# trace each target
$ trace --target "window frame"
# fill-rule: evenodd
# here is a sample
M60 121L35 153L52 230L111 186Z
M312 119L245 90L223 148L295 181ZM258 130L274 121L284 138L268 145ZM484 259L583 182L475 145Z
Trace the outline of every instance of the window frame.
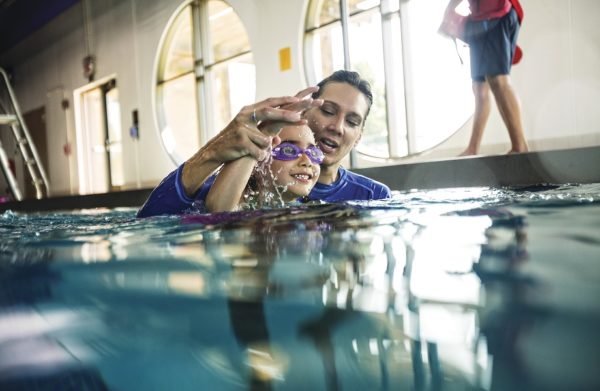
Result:
M175 10L170 17L163 31L158 47L153 74L155 82L152 91L153 114L161 145L173 163L177 166L185 162L185 157L178 156L177 149L169 150L161 132L169 125L165 111L164 98L164 87L170 81L193 74L195 81L196 127L200 147L217 134L215 114L217 104L206 97L215 96L215 88L212 77L213 71L226 64L249 55L252 56L252 49L241 51L233 55L215 61L212 54L210 31L210 22L208 7L209 0L184 0ZM193 64L192 68L168 79L162 78L167 67L168 55L168 47L171 43L176 32L175 23L180 16L189 6L191 10L191 45ZM225 0L216 0L225 4L233 9L231 5Z
M322 30L338 23L346 35L352 19L369 12L377 12L381 18L381 29L383 48L383 57L385 96L376 98L385 99L387 134L387 147L388 155L384 157L376 156L361 148L360 144L351 151L350 166L355 167L359 157L366 163L382 164L401 161L420 155L435 148L450 138L470 120L472 111L457 128L451 129L432 145L419 149L417 140L418 136L417 117L413 65L411 61L405 61L411 54L411 39L410 22L406 16L408 13L409 1L395 0L381 0L376 4L361 10L348 13L348 0L339 0L339 17L335 16L324 24L319 24L321 1L310 0L307 8L304 33L304 67L308 82L312 84L320 81L317 77L320 65L313 55L317 37L315 31ZM399 22L400 50L400 65L394 59L392 47L399 45L393 42L392 19L397 17ZM344 69L353 70L350 60L350 46L344 37ZM402 85L401 91L393 85ZM401 106L405 110L397 110ZM401 68L400 72L394 71Z

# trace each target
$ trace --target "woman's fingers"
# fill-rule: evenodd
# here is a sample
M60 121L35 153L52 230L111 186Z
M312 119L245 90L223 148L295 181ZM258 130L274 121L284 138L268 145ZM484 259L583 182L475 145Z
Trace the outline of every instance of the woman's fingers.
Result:
M280 107L280 109L285 110L292 111L303 112L313 107L318 107L323 103L323 99L317 99L307 98L295 103L293 103Z
M224 139L222 139L217 154L225 161L231 160L244 155L250 155L259 160L263 159L266 155L266 151L271 144L272 137L276 137L282 128L291 124L301 124L306 122L302 117L302 112L308 109L322 104L322 100L307 97L319 89L316 87L309 87L292 96L269 98L251 105L245 106L223 132Z
M300 101L277 108L266 108L260 109L260 116L262 123L259 127L262 131L265 124L269 122L282 122L295 123L302 120L302 113L307 110L314 107L319 107L324 102L320 99L307 98Z
M315 86L311 86L298 92L295 96L296 97L300 99L302 99L310 95L311 95L319 90L319 87Z
M253 146L264 149L271 145L271 137L267 136L262 132L257 130L249 130L247 134L248 134L248 138Z
M296 97L287 97L269 98L251 105L244 107L238 114L238 118L243 122L247 123L252 126L257 126L262 121L269 120L268 110L278 107L297 103L299 99Z
M294 112L300 113L312 107L318 106L322 104L322 100L308 97L318 90L318 87L313 86L302 90L293 97L288 96L284 97L269 98L244 108L243 111L247 111L249 119L256 124L262 121L297 121L298 116Z

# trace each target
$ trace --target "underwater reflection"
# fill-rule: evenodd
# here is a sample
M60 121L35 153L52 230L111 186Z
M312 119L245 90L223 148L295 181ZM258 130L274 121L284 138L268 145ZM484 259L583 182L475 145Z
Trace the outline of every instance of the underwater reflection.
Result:
M65 378L74 377L79 389L129 389L272 389L533 390L594 389L600 382L595 368L600 359L596 346L600 346L599 272L600 239L598 231L600 205L594 196L568 204L565 195L568 187L555 196L536 189L534 194L490 192L490 200L472 199L472 190L462 200L456 190L446 205L435 192L428 207L427 193L419 193L412 204L408 194L387 203L306 205L295 208L135 220L134 214L82 215L80 224L65 222L66 215L40 216L40 226L30 227L35 216L4 215L6 227L19 229L22 234L2 237L0 257L0 389L57 389ZM571 223L555 228L567 215ZM549 199L561 207L545 206Z
M365 223L365 210L335 207L336 220L326 220L306 218L267 224L263 221L245 222L245 229L215 235L205 240L207 253L212 255L216 264L230 264L227 295L232 329L236 339L246 354L245 363L250 367L248 383L251 388L271 388L274 382L285 381L291 358L270 337L267 309L273 300L290 300L322 305L321 310L296 322L295 336L311 344L320 356L325 389L356 388L354 383L347 383L347 370L356 371L366 386L386 389L395 386L418 389L442 389L444 373L453 375L453 384L475 389L490 389L491 361L479 328L477 309L480 305L481 283L472 265L479 260L482 245L486 242L486 230L494 224L489 216L444 216L426 221L408 221L397 215L393 224ZM401 376L395 369L400 367L406 370ZM226 245L231 238L235 246Z

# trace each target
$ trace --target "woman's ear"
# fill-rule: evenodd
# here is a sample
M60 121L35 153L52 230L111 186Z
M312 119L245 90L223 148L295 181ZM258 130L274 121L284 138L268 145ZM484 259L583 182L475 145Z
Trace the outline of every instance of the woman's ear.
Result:
M362 137L363 131L363 129L361 129L360 133L356 140L355 139L354 146L352 147L356 147L360 141Z

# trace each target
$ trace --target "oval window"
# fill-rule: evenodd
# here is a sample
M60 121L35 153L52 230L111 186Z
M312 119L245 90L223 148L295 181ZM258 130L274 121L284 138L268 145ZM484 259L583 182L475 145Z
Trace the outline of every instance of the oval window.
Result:
M469 119L473 112L473 101L468 60L468 48L461 46L456 47L452 41L439 35L437 31L448 0L409 1L389 0L349 0L345 2L347 9L343 10L341 0L311 0L307 12L305 31L305 67L309 84L314 84L338 69L349 69L357 71L370 82L373 90L374 100L357 152L365 159L375 161L393 160L420 153L435 147L453 134Z
M234 114L238 112L244 104L255 100L255 68L247 33L241 21L231 6L224 1L218 0L185 1L172 16L163 34L159 47L156 63L156 85L154 101L157 126L163 146L175 164L179 165L193 154L230 121ZM214 98L204 99L208 96Z

